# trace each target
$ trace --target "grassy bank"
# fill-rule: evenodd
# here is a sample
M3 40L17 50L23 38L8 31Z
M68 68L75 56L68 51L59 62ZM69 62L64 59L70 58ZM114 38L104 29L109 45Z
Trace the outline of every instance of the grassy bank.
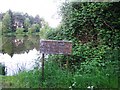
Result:
M59 64L54 61L46 61L45 66L45 79L42 83L41 74L41 70L36 69L26 72L25 71L18 74L19 75L11 76L0 76L1 77L1 81L2 87L7 88L40 88L38 87L43 88L87 88L88 86L92 86L96 88L118 88L118 77L112 73L108 71L106 75L105 73L107 72L105 70L95 71L91 73L86 73L86 71L83 73L81 69L78 69L74 72L70 71L72 70L67 69L64 67L59 67ZM90 66L90 65L91 64L87 65Z

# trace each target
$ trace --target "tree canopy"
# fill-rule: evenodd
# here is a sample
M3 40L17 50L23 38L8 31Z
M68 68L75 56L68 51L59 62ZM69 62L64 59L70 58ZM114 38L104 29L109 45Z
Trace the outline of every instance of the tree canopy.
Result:
M37 15L35 17L31 16L26 13L25 14L23 13L17 12L13 12L10 10L9 10L5 13L1 13L0 16L0 21L2 22L2 26L3 34L5 33L16 32L17 29L18 30L24 30L21 32L28 32L28 30L34 26L36 26L36 28L34 28L36 32L39 32L41 27L42 27L42 21L43 19L39 17L41 16ZM18 34L19 31L17 31Z

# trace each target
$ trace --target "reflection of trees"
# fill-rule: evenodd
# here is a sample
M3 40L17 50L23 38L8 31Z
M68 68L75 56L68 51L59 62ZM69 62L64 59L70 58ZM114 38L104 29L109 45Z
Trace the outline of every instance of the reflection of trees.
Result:
M15 37L6 36L8 37L4 36L2 38L2 43L3 43L2 47L2 51L3 53L7 53L12 56L14 52L14 45L12 41L12 39Z
M20 53L24 51L25 50L24 41L23 43L23 38L19 36L20 37L15 36L17 37L13 40L14 42L14 53Z
M2 43L3 45L2 40L2 36L0 34L0 53L2 50Z
M38 34L38 36L36 35L29 35L31 36L26 36L24 40L24 42L26 50L28 50L36 48L38 51L39 47L39 41L40 39Z
M14 53L19 53L23 52L36 48L38 51L39 49L39 41L40 39L38 35L34 35L26 36L18 35L20 36L3 36L2 40L3 42L2 41L3 44L2 49L3 53L7 53L12 56Z

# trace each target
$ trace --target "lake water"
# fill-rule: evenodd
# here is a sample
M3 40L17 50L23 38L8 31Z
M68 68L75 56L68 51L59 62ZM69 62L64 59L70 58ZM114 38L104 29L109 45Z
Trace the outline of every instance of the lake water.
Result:
M24 36L20 35L14 36L10 36L6 35L8 36L0 36L0 63L5 64L7 73L7 75L12 75L16 74L20 71L25 70L30 70L34 68L39 62L39 66L40 65L39 61L38 61L41 56L41 54L39 52L39 48L40 36L38 35L31 35L27 36L27 35Z

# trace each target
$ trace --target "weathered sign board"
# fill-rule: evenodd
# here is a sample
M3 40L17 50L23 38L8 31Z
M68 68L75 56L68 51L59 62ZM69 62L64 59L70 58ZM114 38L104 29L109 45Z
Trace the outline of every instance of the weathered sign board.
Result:
M40 43L40 53L49 54L62 54L67 55L71 54L72 48L72 42L68 41L56 40L41 40Z
M72 42L68 41L56 40L41 40L40 43L40 53L42 53L42 80L44 80L44 54L59 54L70 55L72 51Z

